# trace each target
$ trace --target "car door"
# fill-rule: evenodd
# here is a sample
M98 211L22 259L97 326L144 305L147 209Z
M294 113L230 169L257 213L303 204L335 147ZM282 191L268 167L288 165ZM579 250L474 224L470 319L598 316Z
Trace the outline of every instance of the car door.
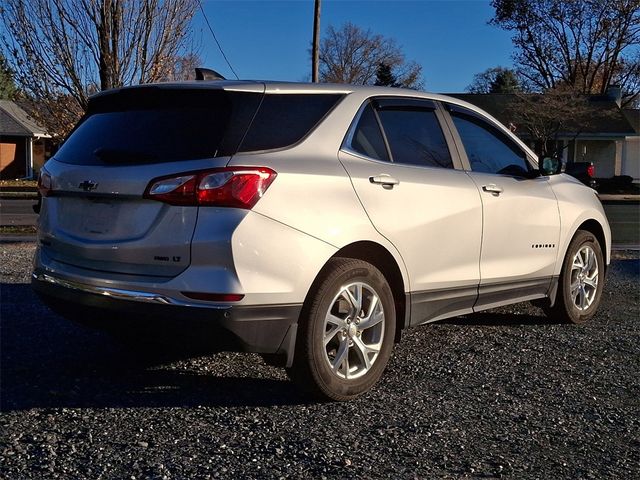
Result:
M557 257L560 232L560 217L556 198L548 182L548 177L539 176L524 150L499 126L478 113L458 106L448 105L454 137L459 141L462 160L469 176L475 183L482 199L483 217L482 249L480 259L480 287L476 310L487 308L517 301L542 297L548 293Z
M475 185L462 169L458 158L449 151L453 141L448 131L442 129L441 123L442 113L433 101L394 97L372 99L364 104L356 117L339 154L340 160L350 176L356 192L375 228L397 248L403 258L410 280L412 325L456 314L470 312L477 296L481 234L481 202Z

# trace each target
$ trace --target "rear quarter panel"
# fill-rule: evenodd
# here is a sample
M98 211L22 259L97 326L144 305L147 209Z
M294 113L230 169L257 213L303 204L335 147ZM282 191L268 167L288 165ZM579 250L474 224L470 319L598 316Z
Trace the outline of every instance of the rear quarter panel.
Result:
M337 250L358 241L368 240L379 244L388 250L395 259L402 273L405 290L409 291L409 279L401 256L392 244L375 230L355 192L351 180L338 159L338 153L345 135L358 109L367 96L359 94L350 94L345 97L310 134L298 144L290 148L274 151L238 154L231 159L229 166L264 166L274 169L277 173L276 179L253 209L254 212L327 244L331 249L321 247L304 251L295 248L290 251L283 250L278 260L297 270L300 263L308 266L308 273L299 275L300 288L306 292L322 267Z

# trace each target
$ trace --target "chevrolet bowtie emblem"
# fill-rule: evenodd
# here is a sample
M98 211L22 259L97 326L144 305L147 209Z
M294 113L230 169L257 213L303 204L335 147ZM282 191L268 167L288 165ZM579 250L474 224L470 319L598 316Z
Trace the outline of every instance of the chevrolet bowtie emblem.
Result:
M78 185L78 187L86 192L92 191L93 190L97 188L98 184L98 183L87 180L84 181Z

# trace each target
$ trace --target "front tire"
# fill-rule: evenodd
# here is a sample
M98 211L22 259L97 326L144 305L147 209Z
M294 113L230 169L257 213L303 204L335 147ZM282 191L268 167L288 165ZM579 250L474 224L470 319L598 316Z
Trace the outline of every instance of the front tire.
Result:
M587 231L579 230L571 241L564 260L559 281L555 305L544 310L548 316L570 323L581 324L591 319L595 314L600 302L604 283L604 263L602 251L599 243L593 234Z
M304 389L323 398L341 401L352 399L368 391L380 378L387 364L393 348L396 323L395 305L390 287L382 273L372 265L361 260L342 258L333 258L313 286L302 313L294 364L288 372L292 379Z

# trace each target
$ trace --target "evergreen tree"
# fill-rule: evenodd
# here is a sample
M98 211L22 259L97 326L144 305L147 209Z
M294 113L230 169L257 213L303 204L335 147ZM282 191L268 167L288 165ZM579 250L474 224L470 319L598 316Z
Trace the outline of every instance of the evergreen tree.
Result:
M473 82L465 89L471 93L515 93L527 91L526 84L518 74L517 72L511 69L498 66L486 70L478 74L474 75Z
M490 93L516 93L522 91L522 88L518 79L513 70L505 69L497 73L490 85L489 89Z
M16 89L11 70L10 70L4 57L0 54L0 99L13 99L16 93Z
M398 87L402 86L397 82L396 76L393 73L390 65L389 65L381 61L378 66L376 73L376 79L374 85L379 86L383 86Z

